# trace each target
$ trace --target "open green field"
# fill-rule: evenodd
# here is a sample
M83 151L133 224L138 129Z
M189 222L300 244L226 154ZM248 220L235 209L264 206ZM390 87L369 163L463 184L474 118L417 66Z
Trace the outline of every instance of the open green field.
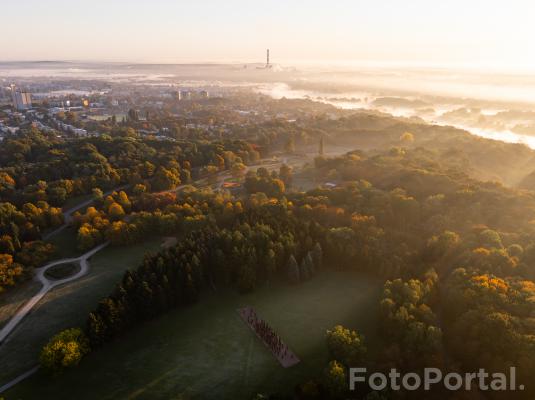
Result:
M32 280L28 280L13 288L8 289L0 298L0 329L7 323L20 307L21 307L34 295L40 290L41 286L39 282Z
M0 385L5 383L36 365L40 349L54 334L68 327L83 326L89 312L96 307L98 301L110 293L114 286L120 279L126 269L136 268L141 262L146 251L157 251L161 243L161 237L144 243L126 247L107 247L90 259L90 273L80 279L55 288L46 295L12 333L5 343L0 348ZM36 282L29 282L25 291L9 294L0 306L0 315L6 314L6 323L8 311L12 315L22 303L19 297L29 297L37 292L41 285Z
M189 307L173 311L132 331L124 337L91 354L75 369L58 378L52 378L41 372L21 383L6 394L6 400L20 399L131 399L249 399L256 392L276 392L283 388L292 388L295 384L320 373L328 361L325 339L326 330L340 323L364 333L368 339L373 339L375 332L374 308L378 306L381 284L366 277L345 272L324 271L312 280L298 286L278 284L262 288L251 294L241 295L229 291L205 292L199 303ZM266 319L303 362L285 370L239 317L236 308L252 305L262 318Z
M48 241L54 245L56 249L56 252L52 260L63 258L73 258L78 257L84 253L84 252L77 249L77 232L73 226L69 226L63 230L50 238Z
M55 280L59 280L64 279L70 277L74 275L80 271L80 267L78 263L69 263L67 264L62 264L54 266L48 269L45 273L45 277L49 279Z
M9 290L0 297L0 328L6 324L16 312L21 307L34 295L40 290L42 284L32 279L28 279L27 281ZM63 258L73 258L78 257L84 252L77 250L76 234L73 228L69 226L48 240L56 246L56 251L50 261L52 261ZM2 371L0 371L0 377L2 377Z

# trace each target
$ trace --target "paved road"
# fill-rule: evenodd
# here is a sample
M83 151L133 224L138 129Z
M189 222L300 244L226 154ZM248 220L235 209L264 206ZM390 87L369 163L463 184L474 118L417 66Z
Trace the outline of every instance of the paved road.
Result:
M50 290L55 287L78 279L87 273L89 269L88 259L109 244L109 241L96 247L79 257L56 260L38 269L36 274L35 279L42 283L42 287L39 292L32 297L28 302L24 304L10 320L0 331L0 345L6 342L9 335L21 321L46 294ZM46 271L50 268L62 264L79 264L80 270L74 275L64 279L58 280L54 280L50 279L45 276Z

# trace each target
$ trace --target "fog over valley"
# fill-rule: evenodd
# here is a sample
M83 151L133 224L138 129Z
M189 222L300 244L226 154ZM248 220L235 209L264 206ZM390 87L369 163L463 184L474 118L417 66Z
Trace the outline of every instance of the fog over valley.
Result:
M435 1L213 0L91 0L3 1L0 74L0 400L535 400L535 51L534 0Z
M263 64L142 64L108 63L42 62L0 62L0 79L6 85L14 79L25 81L68 80L96 80L157 86L201 86L250 89L278 98L305 98L330 104L343 109L369 109L404 117L415 118L434 124L449 125L464 129L483 137L514 143L523 143L535 149L535 74L504 72L483 72L470 70L381 66L285 66L276 64L270 69L263 69ZM81 94L80 89L73 87L71 92Z

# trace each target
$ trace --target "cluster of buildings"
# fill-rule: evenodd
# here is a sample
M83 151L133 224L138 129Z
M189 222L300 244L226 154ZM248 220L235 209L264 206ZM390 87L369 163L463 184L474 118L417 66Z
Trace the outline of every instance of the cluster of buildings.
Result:
M51 119L51 120L53 124L57 127L58 130L69 133L73 134L73 135L81 137L88 136L88 134L87 130L80 128L78 128L72 125L65 123L54 118Z
M131 119L137 121L144 122L148 119L138 110L163 109L169 101L184 101L184 106L188 107L189 101L200 101L210 99L210 94L206 88L199 87L195 88L166 85L159 87L130 84L111 84L110 89L103 89L101 83L95 82L81 88L77 82L66 81L56 82L23 80L15 85L0 86L0 110L6 117L0 127L0 137L15 133L11 125L20 126L31 125L44 132L58 131L77 136L89 136L90 134L81 123L68 122L57 114L69 112L75 113L77 119L81 121L99 121L113 117L117 120ZM184 126L188 129L211 131L220 135L225 128L205 121L190 121ZM165 136L169 128L155 129L146 123L138 133Z
M21 128L17 127L11 127L7 125L2 121L0 121L0 142L4 140L4 136L10 134L15 134Z

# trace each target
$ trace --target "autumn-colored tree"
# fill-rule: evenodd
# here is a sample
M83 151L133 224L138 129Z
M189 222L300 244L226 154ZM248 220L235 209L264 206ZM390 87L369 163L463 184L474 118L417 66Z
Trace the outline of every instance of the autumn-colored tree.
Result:
M114 202L109 206L108 210L108 214L111 220L113 221L117 221L123 218L125 214L125 212L123 208L120 204Z
M77 238L78 248L81 250L88 250L92 248L99 243L102 236L100 232L89 224L85 223L78 229Z
M332 360L328 365L324 371L323 378L324 385L327 391L332 399L342 399L349 389L347 373L346 368L342 364L335 360Z
M336 325L332 330L327 330L327 346L332 357L342 362L347 366L353 367L361 365L366 354L367 349L364 343L364 338L355 331L350 330L340 325Z
M13 262L13 256L9 254L0 254L0 293L7 287L15 285L16 281L20 278L23 272L23 268L20 264Z
M126 213L129 213L131 209L132 205L130 199L129 199L127 194L123 191L120 191L118 197L117 201L121 206Z
M56 248L52 243L47 243L43 241L33 241L29 242L24 242L20 250L17 254L17 260L25 266L28 267L37 268L43 266L47 261L51 259L55 252Z
M133 189L133 193L137 195L139 195L146 192L147 191L147 187L145 185L141 184L136 184Z
M161 166L156 172L153 179L152 184L153 190L160 191L173 189L181 183L180 176L167 169Z
M231 171L234 177L242 177L246 169L246 166L242 163L234 163L231 168Z
M405 132L400 136L400 140L401 142L406 144L414 142L415 139L413 134L409 132Z
M77 328L71 328L63 331L54 336L43 348L40 355L40 365L46 370L55 374L61 373L64 369L73 367L79 364L82 358L90 351L88 339L81 329Z

